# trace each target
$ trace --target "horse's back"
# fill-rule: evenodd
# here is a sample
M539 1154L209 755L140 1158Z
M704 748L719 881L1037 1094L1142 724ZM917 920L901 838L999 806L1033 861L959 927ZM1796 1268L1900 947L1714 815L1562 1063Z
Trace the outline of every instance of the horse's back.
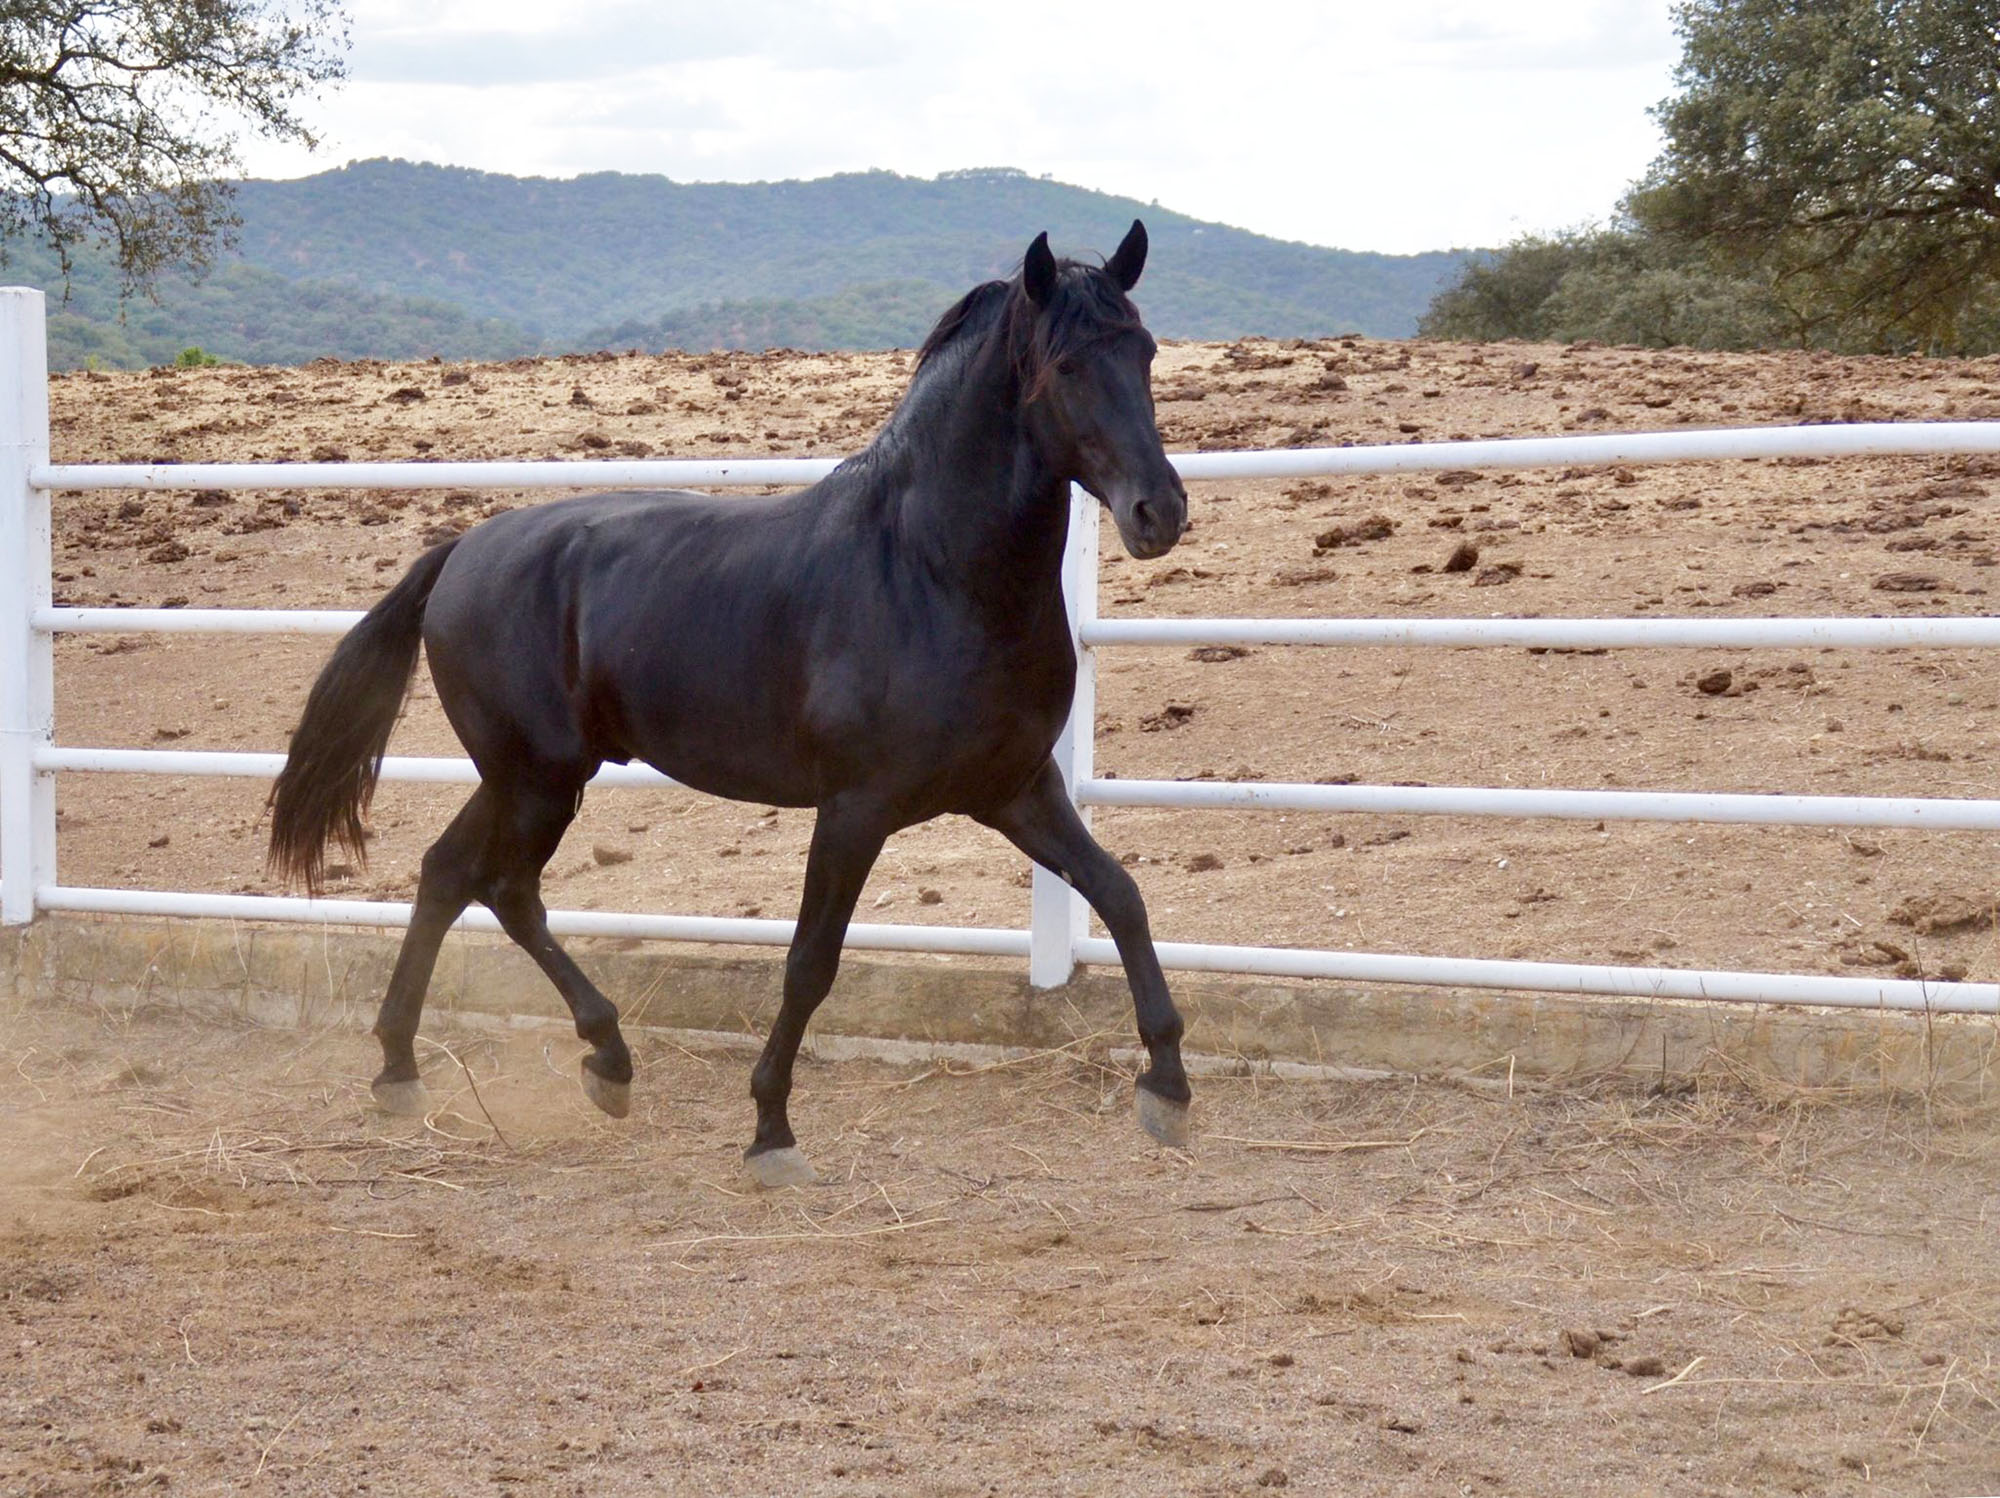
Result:
M466 533L438 581L425 614L425 641L441 701L466 748L489 776L504 764L544 769L644 758L677 776L723 792L789 800L810 799L759 747L779 734L772 716L801 689L792 680L801 650L796 629L812 552L803 535L812 524L793 497L728 499L680 490L604 493L507 512ZM731 744L730 769L710 768L679 741Z

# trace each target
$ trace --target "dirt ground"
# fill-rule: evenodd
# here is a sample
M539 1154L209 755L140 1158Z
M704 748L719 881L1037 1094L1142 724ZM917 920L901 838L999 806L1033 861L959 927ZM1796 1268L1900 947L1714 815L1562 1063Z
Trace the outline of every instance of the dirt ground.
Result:
M635 1118L614 1126L580 1100L571 1038L432 1033L437 1075L477 1076L426 1129L366 1113L367 1040L17 1007L0 1027L0 1278L18 1373L0 1381L0 1490L361 1492L995 1492L2000 1493L1995 1117L1914 1099L1701 1088L1683 1093L1205 1080L1193 1154L1154 1149L1130 1124L1129 1080L1078 1054L985 1071L810 1065L794 1117L827 1182L761 1199L740 1185L748 1058L645 1042ZM2000 459L1897 459L1194 486L1192 535L1150 565L1105 549L1106 614L1411 616L1982 613L1996 555L1986 511ZM1992 796L2000 686L1975 652L1267 651L1107 651L1101 670L1099 771L1138 776ZM1584 961L1991 977L1999 966L1991 835L1099 811L1099 836L1135 868L1160 937ZM58 460L569 457L853 451L889 411L909 364L898 355L608 358L64 376L53 385ZM1166 347L1156 381L1169 448L1228 448L1821 420L2000 417L2000 364L1333 340ZM59 602L358 607L429 544L522 495L59 495ZM61 639L58 739L71 744L281 749L326 642L129 636ZM594 795L547 881L550 906L789 915L808 818L667 792ZM60 787L64 883L263 891L261 783L70 775ZM864 919L1019 924L1026 870L975 828L944 822L896 838L861 903ZM333 893L397 899L459 793L393 784L378 798L373 856ZM396 751L453 749L421 685Z
M1874 1096L1473 1088L1430 1083L1203 1082L1195 1151L1156 1149L1132 1125L1128 1081L1086 1054L1047 1055L988 1069L806 1063L793 1116L825 1179L813 1188L755 1195L739 1175L749 1057L644 1040L635 1116L614 1125L582 1101L568 1035L434 1033L429 1058L442 1108L428 1123L384 1121L365 1106L371 1043L352 1033L253 1031L176 1014L0 1009L0 1312L8 1326L0 1400L0 1490L28 1498L144 1491L308 1494L1013 1493L1975 1494L2000 1492L2000 1292L1991 1269L2000 1204L2000 1119Z
M1102 595L1106 615L1302 616L1963 614L1986 610L1996 552L1988 511L2000 458L1712 464L1192 486L1193 533L1162 562L1126 559L1107 530ZM1101 655L1099 772L1154 777L1994 796L2000 686L1976 651L1108 650ZM1161 938L1764 970L1995 976L1993 839L1988 835L1102 809L1094 825L1139 876ZM505 458L847 452L862 446L902 389L909 355L578 356L494 366L362 363L58 377L53 386L57 459ZM1178 450L1824 420L2000 417L2000 363L1337 340L1167 346L1155 374L1164 437ZM372 600L426 544L524 496L408 491L369 495L293 493L57 496L57 598L78 604L360 606ZM58 739L69 744L282 749L327 641L130 635L60 638ZM657 791L597 793L549 871L550 906L786 916L794 911L810 816ZM262 783L71 775L61 785L63 883L263 891ZM1026 920L1026 866L981 829L948 820L893 839L861 904L862 919L997 925ZM379 797L371 862L336 881L335 895L407 899L421 852L463 796L459 789L389 785ZM421 682L394 752L459 752Z

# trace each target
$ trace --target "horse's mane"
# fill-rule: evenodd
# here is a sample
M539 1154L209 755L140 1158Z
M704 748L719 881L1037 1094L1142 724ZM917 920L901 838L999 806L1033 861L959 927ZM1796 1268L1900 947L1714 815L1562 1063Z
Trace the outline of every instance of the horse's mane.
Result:
M1019 274L1009 281L994 280L975 287L943 314L918 351L916 370L920 376L932 359L947 349L976 341L997 326L1005 326L1009 351L1026 400L1038 395L1050 370L1060 359L1106 336L1143 326L1137 309L1101 268L1061 259L1046 317L1037 317Z
M962 333L982 332L994 323L1009 297L1009 293L1018 289L1017 283L995 280L976 286L945 312L927 336L918 350L916 368L921 371L929 361Z

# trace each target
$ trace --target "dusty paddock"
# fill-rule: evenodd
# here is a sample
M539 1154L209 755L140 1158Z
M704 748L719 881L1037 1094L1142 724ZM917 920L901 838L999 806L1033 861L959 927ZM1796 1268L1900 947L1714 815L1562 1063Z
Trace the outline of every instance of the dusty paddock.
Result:
M266 1029L174 1011L0 1001L0 1301L9 1322L0 1400L0 1491L36 1495L132 1491L317 1493L996 1492L1989 1493L2000 1489L2000 1286L1991 1269L2000 1202L2000 1117L1931 1098L1729 1085L1527 1087L1205 1080L1193 1152L1153 1149L1130 1123L1129 1080L1092 1052L1065 1051L988 1069L843 1063L804 1066L795 1120L827 1180L810 1190L749 1195L736 1161L749 1121L746 1057L642 1041L643 1091L627 1123L596 1117L571 1082L577 1045L557 1028L503 1035L433 1027L434 1090L452 1100L427 1124L385 1124L364 1107L373 1046L351 1029Z

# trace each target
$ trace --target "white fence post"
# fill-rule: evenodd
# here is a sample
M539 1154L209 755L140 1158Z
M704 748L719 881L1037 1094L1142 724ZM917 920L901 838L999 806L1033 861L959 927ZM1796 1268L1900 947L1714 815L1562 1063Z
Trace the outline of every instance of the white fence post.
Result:
M34 630L33 613L50 604L52 549L49 495L29 485L29 470L49 460L49 418L44 295L39 289L0 287L0 924L23 924L34 918L37 886L55 881L55 777L36 771L33 755L53 737L53 639Z
M1080 638L1085 627L1096 620L1098 600L1099 538L1099 503L1079 486L1072 486L1068 539L1063 564L1063 585L1066 609L1077 654L1077 679L1071 714L1052 752L1074 802L1079 784L1094 774L1095 651ZM1033 867L1029 977L1032 987L1049 988L1066 984L1075 968L1078 943L1088 937L1090 913L1086 902L1060 878L1038 864ZM1080 813L1088 825L1090 811L1083 807Z

